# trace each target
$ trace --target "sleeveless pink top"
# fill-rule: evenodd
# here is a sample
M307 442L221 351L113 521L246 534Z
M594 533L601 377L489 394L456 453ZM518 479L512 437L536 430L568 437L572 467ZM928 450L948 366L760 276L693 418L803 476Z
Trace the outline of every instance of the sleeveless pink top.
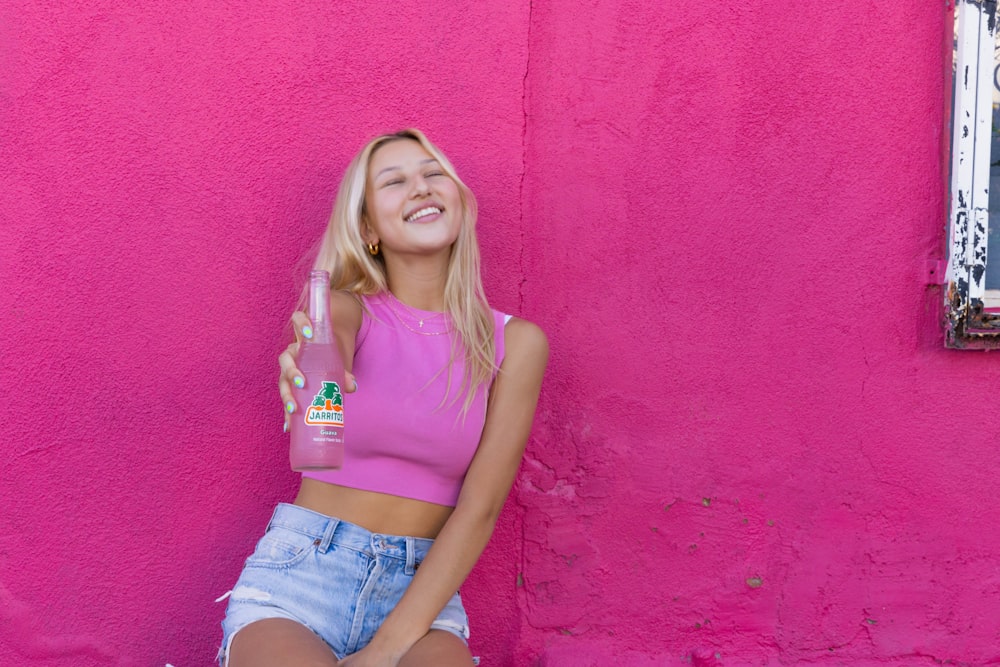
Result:
M479 387L465 416L461 413L466 397L461 393L464 365L461 349L449 370L452 336L447 315L413 309L385 293L362 297L363 319L356 338L353 372L357 378L358 390L344 396L345 454L341 470L306 472L302 476L347 487L405 497L453 507L457 501L464 478L479 443L484 425L488 387ZM496 361L498 368L504 357L504 324L509 317L494 310ZM452 385L448 389L449 371Z

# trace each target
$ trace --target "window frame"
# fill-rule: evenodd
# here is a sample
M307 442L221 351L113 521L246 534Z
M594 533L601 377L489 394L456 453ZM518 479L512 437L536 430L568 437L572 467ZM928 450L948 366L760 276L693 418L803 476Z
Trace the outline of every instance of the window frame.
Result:
M951 109L949 249L945 296L946 320L945 346L957 349L977 349L1000 348L1000 314L985 306L985 282L989 220L989 191L997 0L957 0L954 9L958 27L954 51L954 68L945 68L952 73L953 101Z

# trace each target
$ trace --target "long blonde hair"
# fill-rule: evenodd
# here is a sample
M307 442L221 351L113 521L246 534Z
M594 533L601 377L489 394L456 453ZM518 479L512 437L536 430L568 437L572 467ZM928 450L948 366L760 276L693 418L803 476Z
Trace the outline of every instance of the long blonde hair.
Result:
M331 289L348 291L358 295L374 294L388 291L386 268L381 254L373 257L367 250L362 234L365 212L365 199L369 165L375 151L388 143L401 140L415 140L439 163L443 170L457 185L462 203L461 226L450 256L444 293L444 307L458 336L452 339L451 364L460 353L464 358L464 376L458 396L465 395L463 412L468 409L479 387L489 385L496 370L495 324L483 287L480 272L480 256L475 231L477 207L474 195L458 176L449 160L421 131L412 128L374 138L352 159L341 181L331 217L322 238L314 268L330 271ZM449 371L448 393L452 390Z

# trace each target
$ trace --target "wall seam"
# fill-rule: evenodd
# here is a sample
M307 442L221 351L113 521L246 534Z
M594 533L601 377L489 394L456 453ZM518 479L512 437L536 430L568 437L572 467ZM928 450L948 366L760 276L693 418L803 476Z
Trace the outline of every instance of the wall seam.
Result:
M531 61L531 47L533 8L533 0L528 0L525 53L525 65L522 80L522 107L521 170L519 188L519 234L520 242L519 249L518 268L520 281L518 287L518 316L524 316L525 288L526 284L525 251L526 238L525 219L525 183L527 171L527 156L528 144L527 140L528 122L527 92ZM518 509L516 531L519 535L519 560L517 569L520 586L515 583L515 598L519 614L516 645L512 652L516 656L520 654L524 643L523 628L528 617L527 594L527 584L523 573L527 571L526 563L525 516L527 509L520 497L519 484L514 484L514 501Z
M521 155L522 161L519 188L519 233L520 237L518 267L520 276L520 283L518 287L518 315L524 315L524 290L526 282L526 276L524 252L526 239L525 226L525 202L524 195L527 166L527 142L528 120L527 97L528 80L531 60L530 54L532 26L533 2L528 0L528 8L524 73L522 79L522 122Z

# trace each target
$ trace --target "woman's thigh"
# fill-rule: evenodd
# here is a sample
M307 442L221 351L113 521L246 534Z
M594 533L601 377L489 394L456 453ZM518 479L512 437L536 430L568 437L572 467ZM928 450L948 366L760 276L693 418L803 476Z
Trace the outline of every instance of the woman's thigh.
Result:
M233 637L226 667L270 667L277 665L292 667L335 667L338 661L332 651L321 638L304 626L292 620L281 618L268 618L251 623L242 629Z
M443 630L431 630L424 637L417 641L399 662L399 667L472 667L474 663L469 649L465 643L454 634Z

